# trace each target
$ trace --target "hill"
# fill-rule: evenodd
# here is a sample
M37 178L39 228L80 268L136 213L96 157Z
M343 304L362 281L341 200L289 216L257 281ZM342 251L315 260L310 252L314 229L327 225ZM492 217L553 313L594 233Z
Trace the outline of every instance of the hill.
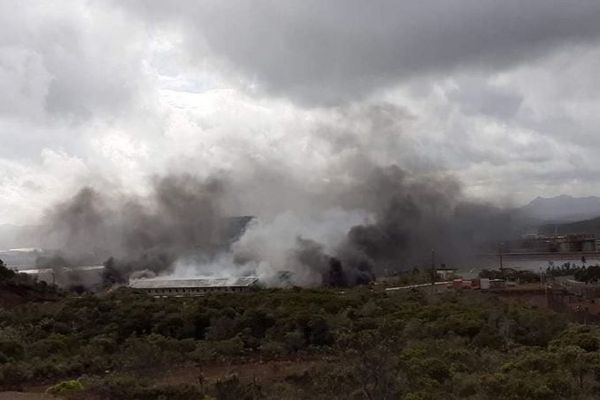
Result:
M36 279L26 274L16 272L6 267L3 261L0 258L0 308L5 309L22 304L34 302L39 302L56 301L62 298L62 294L56 286L37 281Z
M600 236L600 217L569 223L558 223L544 224L538 229L538 233L545 235L560 234L558 235L585 233L594 233Z
M101 296L67 297L55 303L37 303L6 310L3 314L5 338L0 341L0 390L50 386L49 392L70 400L95 399L221 399L312 399L316 400L377 399L585 399L588 393L598 393L600 332L597 327L569 324L564 315L516 304L509 307L491 295L468 291L449 292L435 297L425 292L412 291L389 293L364 287L343 290L323 289L258 290L246 293L213 294L194 298L156 298L124 288Z
M593 196L585 197L574 197L567 195L562 195L549 198L538 197L519 209L525 215L542 221L555 222L573 222L598 217L600 216L600 197Z

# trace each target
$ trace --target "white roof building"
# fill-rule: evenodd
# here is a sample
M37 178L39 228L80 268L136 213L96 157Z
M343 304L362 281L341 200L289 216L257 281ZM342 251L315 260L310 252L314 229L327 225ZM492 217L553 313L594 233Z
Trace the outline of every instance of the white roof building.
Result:
M130 280L129 286L134 289L142 290L152 295L159 296L198 296L213 292L240 292L247 291L258 283L258 278L254 277L242 277L238 278L211 278L189 279L162 279L158 278Z

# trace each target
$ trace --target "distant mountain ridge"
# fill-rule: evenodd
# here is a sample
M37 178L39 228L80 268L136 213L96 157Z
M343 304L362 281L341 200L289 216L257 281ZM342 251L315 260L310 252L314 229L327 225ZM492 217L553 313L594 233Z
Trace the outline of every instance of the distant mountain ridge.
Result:
M552 235L556 234L561 235L571 234L592 233L600 237L600 217L569 223L552 223L543 225L539 227L538 232L539 234L548 235Z
M583 197L575 197L567 195L562 195L548 198L540 197L536 198L526 205L519 209L525 215L543 221L561 223L578 221L600 217L600 197L593 196Z

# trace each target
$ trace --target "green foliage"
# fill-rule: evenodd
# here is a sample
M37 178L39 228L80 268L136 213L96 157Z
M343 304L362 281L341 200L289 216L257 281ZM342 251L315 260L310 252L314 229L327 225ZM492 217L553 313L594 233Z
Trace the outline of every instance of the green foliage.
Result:
M24 349L23 345L16 340L0 340L0 353L3 357L5 361L11 360L18 360L22 358L24 353Z
M540 275L534 272L525 270L516 270L509 268L505 268L501 270L491 270L483 269L479 274L479 278L500 279L514 281L522 283L535 283L540 281Z
M192 298L154 298L127 290L120 290L101 296L86 295L50 303L31 303L12 309L0 309L0 385L6 389L30 382L53 384L67 379L80 379L83 389L71 398L128 399L200 399L207 395L217 399L473 399L545 399L594 398L600 386L600 331L595 327L569 325L561 315L530 307L504 304L493 297L469 292L432 296L419 292L386 293L357 288L343 290L269 290ZM312 360L314 365L285 377L257 382L235 375L213 379L199 386L166 386L139 377L156 375L168 368L196 365L204 367L266 362L264 360L293 363L297 360ZM69 390L66 381L54 386L54 390Z
M218 380L214 386L214 395L217 400L251 400L261 397L261 388L254 384L243 384L239 379L237 375L233 375L222 380Z
M49 285L45 282L38 282L36 278L24 273L18 273L8 268L2 260L0 260L0 289L14 294L27 300L54 299L61 293L55 285Z
M60 396L64 396L82 391L85 388L79 380L67 380L54 385L47 389L47 393Z
M587 267L584 266L578 269L574 272L574 276L576 280L588 283L596 283L600 281L600 265L596 265Z
M588 352L595 352L599 350L600 346L600 330L595 327L581 326L573 326L561 333L556 339L551 342L551 345L556 347L576 346Z
M15 278L16 274L15 272L6 267L6 266L2 260L0 260L0 282L6 282L11 280Z
M120 376L111 376L98 380L92 381L86 390L86 394L94 395L88 397L110 400L114 399L143 400L192 400L196 399L200 400L204 398L200 390L194 386L185 384L175 385L152 385L149 381L142 380L126 375Z

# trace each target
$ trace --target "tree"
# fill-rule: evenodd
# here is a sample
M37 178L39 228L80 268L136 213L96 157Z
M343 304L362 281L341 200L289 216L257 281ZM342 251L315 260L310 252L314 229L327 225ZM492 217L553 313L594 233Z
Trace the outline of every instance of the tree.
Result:
M0 260L0 280L2 281L6 281L11 279L15 277L16 273L7 267L3 260Z
M353 380L359 384L360 390L368 400L381 400L397 398L401 391L401 384L400 363L398 358L394 355L393 346L389 341L383 340L372 333L360 335L355 338L353 345L354 349L348 352L351 359L351 373Z

